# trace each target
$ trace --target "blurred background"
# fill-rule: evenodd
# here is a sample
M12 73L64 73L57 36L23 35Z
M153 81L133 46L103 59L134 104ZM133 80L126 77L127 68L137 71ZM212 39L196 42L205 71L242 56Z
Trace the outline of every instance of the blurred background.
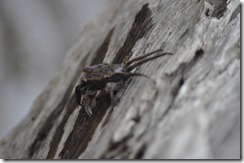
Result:
M106 0L22 0L1 0L0 3L0 138L7 134L28 112L34 100L58 71L66 53L71 46L78 40L79 35L85 25L97 14L103 10L106 4Z

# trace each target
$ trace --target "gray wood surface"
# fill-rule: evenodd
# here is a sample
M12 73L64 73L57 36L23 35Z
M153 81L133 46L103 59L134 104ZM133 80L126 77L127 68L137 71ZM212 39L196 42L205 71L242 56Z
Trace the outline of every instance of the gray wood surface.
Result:
M240 1L236 0L226 1L180 0L157 0L121 1L110 1L106 9L84 28L78 41L67 54L60 71L47 86L33 104L31 110L21 123L0 141L0 157L7 159L32 158L37 159L68 158L91 159L189 159L240 159ZM74 89L82 76L81 69L86 66L103 62L112 63L121 63L125 57L133 58L158 49L164 46L166 51L174 53L174 56L165 56L152 61L137 68L135 71L148 75L152 80L136 77L130 80L124 89L120 91L121 97L116 106L110 106L108 96L101 94L93 116L89 117L83 109L75 104Z

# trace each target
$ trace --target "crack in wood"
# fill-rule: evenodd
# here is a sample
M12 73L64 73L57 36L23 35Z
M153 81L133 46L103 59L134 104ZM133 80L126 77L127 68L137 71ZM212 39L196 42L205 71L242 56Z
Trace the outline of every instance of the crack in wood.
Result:
M64 143L64 146L62 150L59 155L59 158L64 159L74 159L79 157L80 155L86 148L93 135L95 130L105 114L107 109L110 105L110 98L108 94L104 94L104 92L103 92L96 98L98 98L97 105L95 109L94 108L94 113L92 117L89 117L86 112L82 108L80 111L72 130L67 139Z
M114 26L108 33L105 39L101 45L96 52L96 54L93 60L92 61L91 65L95 65L101 63L102 63L103 59L104 59L108 49L111 38L114 31L114 27L115 28Z
M167 108L164 113L161 117L160 119L163 119L167 114L174 104L175 100L177 97L180 91L180 90L184 84L187 79L187 76L185 74L187 71L188 73L190 69L192 69L195 64L203 57L204 51L202 48L198 48L200 49L197 49L193 58L187 63L182 63L173 74L170 75L168 80L172 83L174 84L171 89L170 94L172 98L170 104ZM178 80L175 82L173 81Z
M79 68L75 74L75 75L71 81L71 83L65 93L63 97L60 101L60 102L57 106L49 116L37 134L37 135L33 142L30 146L28 151L28 158L33 158L34 155L36 151L38 151L41 145L47 136L53 125L56 121L60 114L64 109L66 105L65 105L67 101L71 101L69 98L73 89L74 86L79 76ZM87 57L82 60L81 63L82 64L86 61Z
M230 22L237 17L238 13L239 15L241 11L241 5L239 4L238 6L232 14L229 21Z
M102 159L112 159L116 157L114 156L119 156L117 155L124 157L121 155L126 155L125 159L127 157L128 159L129 150L128 152L128 147L127 143L129 139L133 137L132 133L128 135L121 140L117 142L115 142L112 140L111 139L107 150L103 152L103 154L99 157Z
M70 158L73 154L72 158L78 157L78 156L85 148L90 139L82 139L81 135L83 135L87 132L89 126L88 122L93 123L86 120L89 119L87 114L84 112L84 108L82 108L79 113L78 117L76 120L74 127L66 141L64 147L59 155L59 157L64 158ZM62 134L63 136L64 131L63 127L64 127L69 117L73 112L77 106L77 105L74 99L75 99L73 94L71 101L66 110L67 110L64 117L63 118L57 129L50 145L50 149L48 153L47 158L49 159L54 157L57 151L58 146L61 140ZM96 53L96 57L94 57L91 63L94 64L101 63L105 57L110 41L114 28L112 28L108 33L100 47L98 49ZM81 142L77 143L77 140L84 140ZM81 149L81 147L80 147L82 143L84 144ZM74 151L74 149L77 154L75 156ZM103 101L103 103L109 103L104 101ZM77 134L78 130L80 134ZM79 71L78 73L77 71L78 75L79 77ZM104 100L108 101L106 98ZM83 141L86 140L88 141Z
M147 148L145 144L142 145L142 146L137 152L135 156L135 159L142 159L146 150L146 148Z
M125 41L123 45L119 50L116 56L113 61L113 63L121 63L125 57L129 55L130 54L132 49L138 40L142 38L152 27L153 23L152 22L152 13L150 9L148 7L148 3L143 5L140 11L136 14L135 19L129 32Z
M212 14L212 17L217 17L215 18L220 19L224 14L227 9L227 0L219 0L217 1L213 1L214 10Z
M58 146L61 140L62 136L64 132L64 127L68 119L75 109L77 105L76 104L74 100L74 94L71 99L71 103L70 101L69 105L65 111L66 111L66 112L62 120L57 128L49 146L50 146L50 148L48 152L47 159L50 159L54 157L57 151Z

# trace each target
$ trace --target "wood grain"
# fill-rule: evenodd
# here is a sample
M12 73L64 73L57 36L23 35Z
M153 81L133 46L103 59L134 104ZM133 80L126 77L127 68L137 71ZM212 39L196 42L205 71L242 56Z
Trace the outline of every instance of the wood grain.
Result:
M33 104L31 110L21 123L0 141L0 157L7 159L46 159L58 158L67 159L149 159L240 159L240 4L239 0L225 1L217 1L189 0L185 1L171 0L159 0L121 1L111 1L105 10L86 26L81 35L79 40L67 54L60 71L46 87ZM81 69L86 66L102 62L113 63L121 63L124 58L133 58L155 50L164 47L164 51L173 52L174 56L164 56L139 67L135 71L148 75L151 79L135 77L129 81L124 89L120 91L121 98L115 106L110 106L110 98L104 94L99 95L98 105L94 110L94 115L90 118L83 109L75 104L74 89L82 75Z

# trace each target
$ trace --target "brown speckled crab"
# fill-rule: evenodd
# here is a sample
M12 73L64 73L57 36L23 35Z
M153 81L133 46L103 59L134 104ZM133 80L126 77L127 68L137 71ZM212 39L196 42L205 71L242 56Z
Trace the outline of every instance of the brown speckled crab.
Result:
M86 74L80 79L80 84L76 86L75 91L77 104L84 106L85 110L90 117L92 114L92 107L95 105L97 93L100 91L105 91L110 94L111 100L113 102L115 95L115 93L123 87L125 82L130 78L136 76L141 76L148 77L144 75L139 73L132 73L131 71L135 68L149 61L165 55L172 55L172 53L164 52L163 54L161 49L154 51L139 57L137 57L131 60L126 60L121 64L113 64L103 63L86 67L82 71ZM153 56L150 56L156 53L160 53Z

